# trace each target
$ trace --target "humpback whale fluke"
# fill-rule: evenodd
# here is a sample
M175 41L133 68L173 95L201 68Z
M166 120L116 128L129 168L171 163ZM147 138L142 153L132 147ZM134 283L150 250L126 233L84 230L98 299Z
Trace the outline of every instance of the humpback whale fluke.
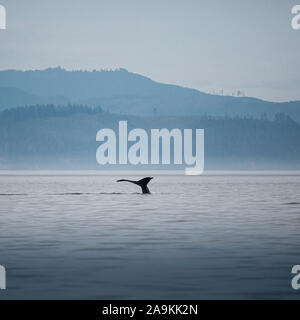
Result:
M147 185L153 178L154 177L146 177L142 179L137 181L129 180L125 179L117 180L117 182L130 182L135 184L141 187L142 189L143 194L150 194L150 191Z

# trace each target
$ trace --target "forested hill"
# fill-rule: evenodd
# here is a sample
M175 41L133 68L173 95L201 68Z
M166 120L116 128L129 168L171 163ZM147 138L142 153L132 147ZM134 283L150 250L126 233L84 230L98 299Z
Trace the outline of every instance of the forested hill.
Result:
M178 116L199 115L236 116L249 116L258 117L262 114L272 117L277 113L283 112L300 123L300 102L273 103L253 98L212 95L193 89L156 82L144 76L121 69L113 71L69 71L59 68L51 68L44 70L20 71L14 70L0 71L0 110L37 103L50 104L61 104L76 103L96 106L100 105L104 110L108 110L112 113L137 115L141 116L160 115L171 115Z
M96 133L102 128L113 128L117 134L119 120L128 120L128 130L135 128L144 128L145 130L166 128L170 129L177 128L205 129L205 169L300 169L300 125L284 114L278 114L272 119L256 119L244 117L187 116L180 117L176 116L170 117L159 116L155 117L145 117L111 114L100 108L92 108L85 106L71 105L64 107L50 106L37 106L8 110L0 113L0 169L7 169L94 169L98 168L95 157L99 142L96 142Z

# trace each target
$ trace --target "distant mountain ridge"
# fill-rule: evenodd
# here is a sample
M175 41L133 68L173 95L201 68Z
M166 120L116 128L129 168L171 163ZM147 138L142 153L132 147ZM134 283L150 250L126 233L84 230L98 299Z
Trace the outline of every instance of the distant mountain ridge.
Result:
M105 110L113 113L146 116L157 114L162 115L187 116L192 115L243 116L261 117L261 115L272 117L277 113L285 113L300 123L300 101L277 103L265 101L256 98L242 97L221 96L204 93L195 89L188 88L156 82L144 76L129 72L124 69L118 69L114 71L67 71L59 67L42 70L22 71L12 70L0 71L0 110L31 104L51 103L56 105L61 104L76 103L100 106Z
M39 104L51 104L60 105L68 103L67 99L63 97L55 97L39 96L29 93L17 88L12 87L6 88L0 87L0 111L3 110L23 106Z

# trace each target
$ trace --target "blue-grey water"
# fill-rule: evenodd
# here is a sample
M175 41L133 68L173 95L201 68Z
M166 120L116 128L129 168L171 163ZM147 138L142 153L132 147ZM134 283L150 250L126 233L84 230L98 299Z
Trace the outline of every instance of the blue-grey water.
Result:
M151 195L141 195L135 185L114 182L119 177L111 176L77 175L0 175L0 264L7 268L7 290L0 290L0 299L111 299L159 299L163 298L176 299L273 299L300 298L300 292L291 288L291 266L300 263L300 176L296 174L274 174L265 175L258 174L185 176L158 176L150 183Z

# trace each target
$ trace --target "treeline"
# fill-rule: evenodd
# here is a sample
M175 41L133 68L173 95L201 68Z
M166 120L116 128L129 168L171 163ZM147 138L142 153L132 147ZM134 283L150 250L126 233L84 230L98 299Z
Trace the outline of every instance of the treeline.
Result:
M95 107L90 107L83 105L73 104L69 104L65 106L58 106L50 104L48 105L36 105L32 106L20 107L5 110L0 113L0 123L6 122L23 121L29 119L41 119L57 117L66 117L71 116L77 114L98 114L103 112L101 106Z
M3 110L5 111L0 112L0 122L6 122L21 121L29 119L41 119L57 117L66 117L71 116L77 114L98 114L105 113L101 106L93 107L85 105L76 104L60 105L48 104L46 105L35 105L19 107ZM287 122L296 125L298 125L290 116L284 113L280 112L274 115L273 119L265 113L261 113L260 117L258 118L251 115L221 116L209 115L206 113L202 116L194 117L200 119L204 122L217 121L228 121L235 122L241 120L255 120L264 122L266 121L271 122L273 121L279 123ZM188 117L170 117L173 118L182 119ZM157 117L155 114L152 116ZM106 113L110 113L107 110ZM167 118L165 115L163 118Z

